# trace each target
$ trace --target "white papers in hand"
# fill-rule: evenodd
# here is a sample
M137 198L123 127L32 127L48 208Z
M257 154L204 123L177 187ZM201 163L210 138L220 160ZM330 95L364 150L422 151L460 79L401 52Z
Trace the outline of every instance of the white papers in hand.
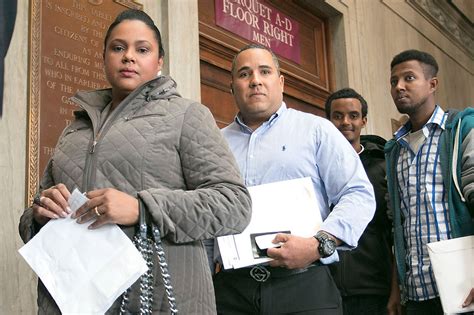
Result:
M42 281L54 299L63 314L104 314L117 298L147 270L146 262L130 240L116 224L109 224L94 230L90 230L86 227L92 223L79 224L69 217L62 219L51 220L26 244L18 251ZM76 210L88 199L76 190L72 193L69 203L71 209Z
M77 210L89 200L89 199L76 188L77 189L74 189L68 201L68 203L72 211L74 212Z
M470 291L474 286L474 236L466 236L468 237L457 238L444 241L435 242L427 244L429 254L444 312L448 314L461 313L470 311L474 311L474 304L462 309L462 304Z
M225 269L240 268L270 261L272 258L255 258L255 250L252 246L251 235L260 233L275 234L274 232L287 231L294 235L308 237L315 235L321 225L322 220L315 193L313 184L310 178L295 179L248 187L252 200L252 216L251 221L245 230L239 234L218 237L217 240L220 253ZM255 236L255 242L263 242L262 246L275 247L268 243L267 237Z

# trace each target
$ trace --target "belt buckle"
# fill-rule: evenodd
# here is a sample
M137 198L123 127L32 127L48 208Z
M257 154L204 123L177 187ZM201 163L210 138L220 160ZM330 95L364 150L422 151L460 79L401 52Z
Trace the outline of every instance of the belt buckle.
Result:
M263 266L255 265L257 266L252 267L249 273L252 278L256 281L259 282L263 282L267 281L271 274L269 270L268 270Z

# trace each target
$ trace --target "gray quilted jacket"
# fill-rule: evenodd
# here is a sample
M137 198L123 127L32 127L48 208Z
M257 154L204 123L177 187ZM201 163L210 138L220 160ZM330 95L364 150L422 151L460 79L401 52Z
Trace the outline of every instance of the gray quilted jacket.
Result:
M201 240L241 232L249 222L251 213L251 201L248 192L242 183L236 163L209 110L201 104L184 99L177 93L175 82L169 77L162 76L149 82L132 93L110 114L110 118L98 136L98 127L100 112L111 100L111 89L77 93L73 100L83 109L75 113L76 118L63 132L40 184L40 190L48 188L55 184L64 183L71 192L77 186L82 191L112 187L141 199L161 233L180 314L216 314L213 287L206 256ZM155 282L153 314L170 312L155 259L154 277ZM38 288L39 314L54 314L60 311L40 281ZM32 208L27 208L21 218L19 228L22 239L27 242L35 232L32 216ZM129 310L132 314L138 311L138 283L134 284L130 296ZM120 304L120 297L109 310L106 314L117 314ZM131 239L135 231L133 227L121 227Z

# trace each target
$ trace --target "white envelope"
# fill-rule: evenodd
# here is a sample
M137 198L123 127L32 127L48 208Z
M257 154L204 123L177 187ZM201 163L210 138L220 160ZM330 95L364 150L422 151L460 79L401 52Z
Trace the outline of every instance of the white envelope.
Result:
M474 310L474 303L463 309L462 304L470 291L474 286L474 235L465 237L436 242L427 244L428 250L434 273L444 312L448 314L455 313L462 313Z

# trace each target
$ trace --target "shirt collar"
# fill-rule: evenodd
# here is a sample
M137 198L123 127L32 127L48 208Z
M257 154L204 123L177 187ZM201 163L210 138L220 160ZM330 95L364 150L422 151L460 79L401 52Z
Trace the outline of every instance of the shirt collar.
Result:
M423 127L423 132L425 136L428 136L429 131L433 126L437 126L445 130L446 116L444 110L437 104L430 118L427 122ZM406 123L394 133L394 136L397 141L405 136L411 131L412 127L410 120Z
M281 106L280 107L275 113L271 115L269 119L262 124L263 125L256 129L258 129L263 126L272 125L284 112L288 110L288 109L285 102L282 102ZM252 130L244 123L240 112L236 115L236 116L234 120L242 129L252 132Z

